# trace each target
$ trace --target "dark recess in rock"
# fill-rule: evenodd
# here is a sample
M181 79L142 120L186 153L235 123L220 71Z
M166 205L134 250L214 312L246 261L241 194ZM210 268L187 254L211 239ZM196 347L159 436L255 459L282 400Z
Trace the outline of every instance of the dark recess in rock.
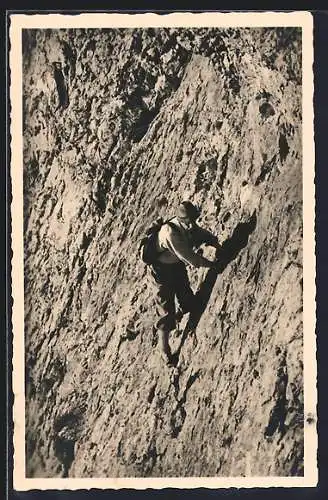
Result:
M58 105L56 109L57 111L60 107L64 109L68 107L69 103L68 91L67 86L64 75L63 74L61 63L57 62L53 63L53 72L58 94Z
M155 395L156 385L155 383L151 388L149 392L149 394L147 400L149 404L151 404L153 400Z
M280 134L279 137L279 152L281 164L282 162L283 164L286 159L289 152L289 146L285 135L284 134Z
M263 118L269 118L269 117L274 115L275 113L273 106L269 103L268 102L264 102L264 103L260 105L259 110Z
M73 461L74 461L75 453L74 454L75 441L57 436L54 441L54 452L59 461L62 465L62 477L67 478L69 474L69 470Z
M269 422L264 432L265 437L272 437L277 430L283 437L286 431L285 425L285 421L287 413L287 403L286 392L288 380L288 375L285 363L285 358L283 358L277 372L277 377L275 385L273 397L274 397L275 401L274 405L270 413Z
M218 187L221 188L222 188L224 182L227 174L228 163L229 157L229 145L226 152L222 158L221 163L221 174L218 183Z
M142 110L138 119L134 124L133 128L131 130L131 139L135 142L139 142L144 136L147 132L152 122L158 114L159 109L155 109L151 110L146 109Z
M72 81L75 77L76 69L76 54L73 48L65 41L62 42L63 49L63 53L66 58L69 62L69 64L65 65L64 70L65 75L66 77L71 79Z

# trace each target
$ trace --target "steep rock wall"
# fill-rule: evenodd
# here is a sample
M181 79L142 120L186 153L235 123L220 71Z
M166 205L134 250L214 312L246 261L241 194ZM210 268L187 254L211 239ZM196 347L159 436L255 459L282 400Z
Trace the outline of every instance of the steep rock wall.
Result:
M26 456L28 477L54 477L294 475L303 474L302 182L300 33L296 29L150 30L41 30L24 32L24 192L26 396ZM179 364L172 370L161 363L152 327L155 321L154 292L147 271L137 256L138 238L155 218L171 216L181 200L189 198L202 206L202 225L217 234L223 246L219 271L189 270L192 286L199 290L202 307L194 334L171 335L171 344L179 353Z

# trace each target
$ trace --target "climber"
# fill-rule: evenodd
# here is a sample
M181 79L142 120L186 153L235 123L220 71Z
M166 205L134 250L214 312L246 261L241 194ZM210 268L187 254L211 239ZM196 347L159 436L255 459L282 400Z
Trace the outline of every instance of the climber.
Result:
M158 234L156 243L158 252L157 257L151 268L151 274L156 285L157 293L156 297L157 311L160 317L155 327L159 334L161 346L161 353L166 363L171 364L173 360L169 344L169 332L176 328L176 321L180 321L183 315L193 310L195 303L195 296L190 286L186 266L212 268L217 265L217 261L210 261L194 250L202 244L213 246L218 250L220 246L217 238L208 231L199 227L196 222L200 215L200 209L188 201L184 201L178 208L176 216L162 226ZM175 297L177 298L180 308L176 313L175 307Z

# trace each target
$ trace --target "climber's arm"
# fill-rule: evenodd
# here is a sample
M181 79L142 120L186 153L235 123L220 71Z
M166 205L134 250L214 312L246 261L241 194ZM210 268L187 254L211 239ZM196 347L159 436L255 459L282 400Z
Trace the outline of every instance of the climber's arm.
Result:
M166 238L165 245L166 248L177 256L180 260L186 264L189 264L197 268L202 267L206 267L208 268L213 266L213 262L194 252L186 240L180 232L171 228L170 228L168 232L168 237Z
M204 244L207 245L212 246L217 249L220 249L221 247L217 237L207 230L198 226L196 226L195 230L194 228L195 234L195 238L194 236L195 244L198 245Z

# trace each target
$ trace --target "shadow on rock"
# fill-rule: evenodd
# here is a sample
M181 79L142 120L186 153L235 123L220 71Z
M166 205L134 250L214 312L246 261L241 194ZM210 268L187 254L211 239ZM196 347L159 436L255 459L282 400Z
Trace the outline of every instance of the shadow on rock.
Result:
M174 356L178 360L181 350L190 332L195 331L209 301L215 283L219 274L223 273L226 268L238 255L243 248L247 245L250 234L255 230L257 222L256 212L254 211L252 215L248 221L243 223L239 223L234 230L232 236L223 243L221 248L218 253L217 256L219 262L216 268L210 269L207 273L205 278L199 289L195 295L197 307L190 315L186 326L183 332L180 345Z

